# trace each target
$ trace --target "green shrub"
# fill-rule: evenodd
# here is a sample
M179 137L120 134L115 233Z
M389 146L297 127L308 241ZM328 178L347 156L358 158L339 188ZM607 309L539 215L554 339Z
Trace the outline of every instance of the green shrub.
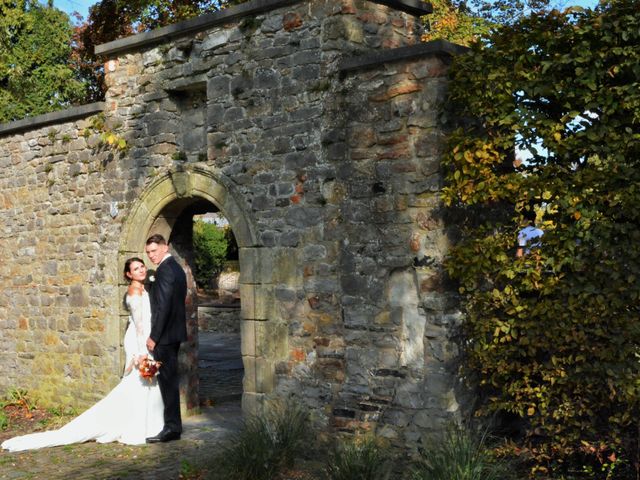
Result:
M246 419L241 429L229 437L222 445L218 454L213 460L214 478L229 480L275 480L284 469L292 467L296 457L300 456L307 447L310 439L309 418L307 410L300 406L291 402L272 404L263 415L252 416Z
M334 448L327 463L326 472L330 480L383 480L389 478L391 463L389 457L374 438L368 436L364 437L355 437L338 442Z
M193 231L193 244L195 256L195 274L196 282L200 285L210 285L215 276L222 270L227 255L228 241L224 228L218 227L217 225L199 220L194 222Z
M412 480L505 480L511 477L510 465L506 462L498 460L493 454L486 442L487 438L486 434L473 433L456 425L446 431L444 438L429 440L421 452L421 459L418 465L412 471Z
M238 248L236 239L232 229L227 225L224 229L225 238L227 242L227 254L226 256L227 260L238 260L239 256Z

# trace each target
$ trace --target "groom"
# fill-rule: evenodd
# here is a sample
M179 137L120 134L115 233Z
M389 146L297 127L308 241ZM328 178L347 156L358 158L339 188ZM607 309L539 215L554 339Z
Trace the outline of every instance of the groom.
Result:
M184 270L168 252L167 242L162 235L156 234L147 239L145 250L148 257L157 267L155 278L150 291L151 315L151 332L146 344L154 359L162 362L158 377L159 386L164 404L164 428L155 436L146 439L147 443L165 442L180 439L182 430L180 407L178 364L178 353L181 342L187 340L186 325L185 300L187 291L186 276Z

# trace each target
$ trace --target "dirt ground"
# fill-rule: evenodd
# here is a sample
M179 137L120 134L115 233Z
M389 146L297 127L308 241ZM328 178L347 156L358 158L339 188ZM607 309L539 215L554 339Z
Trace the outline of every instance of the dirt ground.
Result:
M215 452L218 442L239 425L239 408L230 404L214 406L204 410L200 416L185 418L184 438L173 445L163 444L136 446L127 446L116 443L108 444L87 443L18 453L0 452L0 479L30 479L65 480L79 478L90 480L206 480L214 467L210 461L211 453ZM74 418L76 412L56 412L31 405L26 401L5 405L2 409L7 424L0 432L0 442L17 435L58 428ZM301 461L276 480L319 480L323 478L321 465L316 462ZM57 468L51 470L53 463Z

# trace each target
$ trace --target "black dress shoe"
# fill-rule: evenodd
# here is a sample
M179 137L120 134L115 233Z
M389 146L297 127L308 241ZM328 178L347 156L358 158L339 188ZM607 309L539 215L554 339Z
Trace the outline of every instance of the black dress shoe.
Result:
M151 437L146 438L146 443L152 444L153 443L157 443L166 442L174 440L179 440L182 433L163 429L158 435Z

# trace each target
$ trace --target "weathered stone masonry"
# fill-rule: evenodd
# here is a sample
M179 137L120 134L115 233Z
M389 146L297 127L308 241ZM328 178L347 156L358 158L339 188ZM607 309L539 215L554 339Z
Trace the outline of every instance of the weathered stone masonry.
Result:
M455 375L456 347L451 338L460 319L453 296L442 282L442 263L448 244L445 225L439 215L440 157L444 133L438 115L445 97L447 64L459 48L443 41L420 45L420 16L429 10L419 2L348 0L256 1L151 32L101 46L109 88L105 103L33 120L0 126L0 205L3 221L0 236L0 370L0 387L21 386L38 395L44 403L65 402L87 406L115 385L121 371L121 338L126 322L121 266L126 257L142 254L145 238L154 231L170 236L177 245L188 243L190 216L217 208L229 219L239 244L242 352L245 369L243 409L254 412L268 399L293 395L313 407L318 424L343 430L372 429L399 445L414 444L424 434L459 412ZM130 149L122 156L101 145L97 133L86 129L98 110L127 139ZM190 340L185 347L185 407L193 407L198 395L194 366L197 353L197 319L190 318ZM189 262L188 251L177 251L182 261Z

